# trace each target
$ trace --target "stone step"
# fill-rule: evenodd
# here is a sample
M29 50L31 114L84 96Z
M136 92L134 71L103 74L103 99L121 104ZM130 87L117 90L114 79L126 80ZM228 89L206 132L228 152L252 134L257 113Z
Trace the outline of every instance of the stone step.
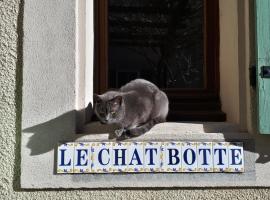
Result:
M245 139L250 139L251 135L244 132L240 132L237 124L230 123L224 122L204 122L206 123L198 122L180 123L174 122L167 122L165 123L157 124L149 131L142 136L130 139L128 140L137 141L161 141L174 140L197 141L221 141ZM118 127L114 126L103 125L98 122L93 122L85 126L84 134L79 134L77 141L102 141L110 139L115 140L114 131Z

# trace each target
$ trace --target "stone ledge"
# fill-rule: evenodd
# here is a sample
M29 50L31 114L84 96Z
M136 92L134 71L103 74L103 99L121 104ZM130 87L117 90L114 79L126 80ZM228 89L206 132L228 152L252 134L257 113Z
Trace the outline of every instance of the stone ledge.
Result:
M219 141L251 139L253 137L249 134L244 132L239 132L237 124L228 123L224 122L192 122L188 123L176 122L167 122L165 123L157 124L148 132L141 136L126 140L129 141L152 141L150 140L158 141L179 140L181 141L186 140L194 141L196 140L201 141L205 141L209 140L214 141ZM75 141L103 141L110 140L114 141L115 139L113 131L118 127L114 126L103 125L98 122L88 123L85 127L83 134L78 134L81 136Z
M229 129L224 129L224 133L206 133L205 129L200 128L207 125L211 130L217 130L212 127L215 127L222 131L222 124L214 123L210 126L209 123L164 123L156 126L142 137L134 138L131 140L142 141L142 140L149 141L179 140L188 141L200 141L204 140L211 141L243 141L245 150L245 173L241 174L228 174L224 173L220 174L214 173L203 174L199 173L188 173L184 174L178 173L129 174L71 174L59 175L55 174L55 152L58 142L65 141L107 141L112 128L105 127L101 128L97 123L95 126L91 125L91 131L88 130L89 135L83 134L58 134L57 130L53 132L54 136L50 132L43 131L42 134L48 134L48 137L44 136L42 140L38 140L32 141L36 133L31 133L31 129L26 129L22 134L22 145L21 184L22 188L102 188L153 187L221 187L252 186L257 185L255 165L256 155L254 149L254 141L249 134L238 132L227 124L223 124ZM268 183L262 185L270 185L269 180ZM193 130L192 127L198 127Z

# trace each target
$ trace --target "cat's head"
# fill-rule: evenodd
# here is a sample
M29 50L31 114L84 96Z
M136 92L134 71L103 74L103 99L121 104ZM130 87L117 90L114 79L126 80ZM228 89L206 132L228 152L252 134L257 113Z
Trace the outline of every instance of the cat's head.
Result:
M122 104L123 103L123 99L121 95L115 95L104 93L106 94L100 95L94 94L94 110L98 118L100 119L101 123L108 124L119 123L119 122L123 117L124 112Z

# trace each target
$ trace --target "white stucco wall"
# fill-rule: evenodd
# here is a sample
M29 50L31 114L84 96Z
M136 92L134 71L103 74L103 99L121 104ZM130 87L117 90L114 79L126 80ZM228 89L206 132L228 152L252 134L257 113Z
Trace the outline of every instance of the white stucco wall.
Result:
M0 157L0 199L90 199L178 199L257 199L268 199L270 195L270 189L207 189L172 189L156 190L142 189L132 190L128 189L124 190L59 190L32 190L26 191L19 188L20 178L20 157L21 117L22 73L22 69L23 63L21 46L22 48L22 10L20 10L23 1L17 0L4 0L0 2L0 9L1 13L0 18L0 84L0 143L1 150Z

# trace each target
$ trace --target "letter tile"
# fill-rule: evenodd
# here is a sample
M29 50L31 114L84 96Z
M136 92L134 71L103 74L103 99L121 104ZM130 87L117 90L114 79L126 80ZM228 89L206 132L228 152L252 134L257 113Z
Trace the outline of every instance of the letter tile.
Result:
M112 150L112 146L111 142L95 142L91 143L91 166L91 172L96 173L105 173L112 172L112 162L111 158Z
M181 172L182 170L182 161L181 146L182 148L181 142L163 142L161 148L161 171L164 172Z
M144 145L144 168L145 172L157 172L161 171L161 143L157 142L145 142Z
M228 148L229 154L229 163L228 172L244 172L244 156L243 143L241 142L233 142L232 144L231 142Z
M74 173L90 173L91 171L91 143L83 142L79 143L74 143L74 169L73 167Z
M197 150L196 146L196 142L183 142L182 145L182 171L185 172L196 172L197 170L197 156L196 154Z
M113 173L114 172L126 172L128 169L128 147L127 142L113 142L112 145L112 150L111 157L112 162L111 164Z
M127 171L130 172L143 172L144 170L144 146L143 142L130 142L127 144L128 152L128 159L127 161L128 167Z
M224 172L228 170L228 151L227 146L228 148L229 144L228 142L213 142L213 158L214 172Z
M212 142L197 142L197 163L198 161L197 168L198 166L197 172L213 172L213 159L212 146Z
M73 162L74 144L72 143L63 143L58 145L57 160L57 173L73 173Z

